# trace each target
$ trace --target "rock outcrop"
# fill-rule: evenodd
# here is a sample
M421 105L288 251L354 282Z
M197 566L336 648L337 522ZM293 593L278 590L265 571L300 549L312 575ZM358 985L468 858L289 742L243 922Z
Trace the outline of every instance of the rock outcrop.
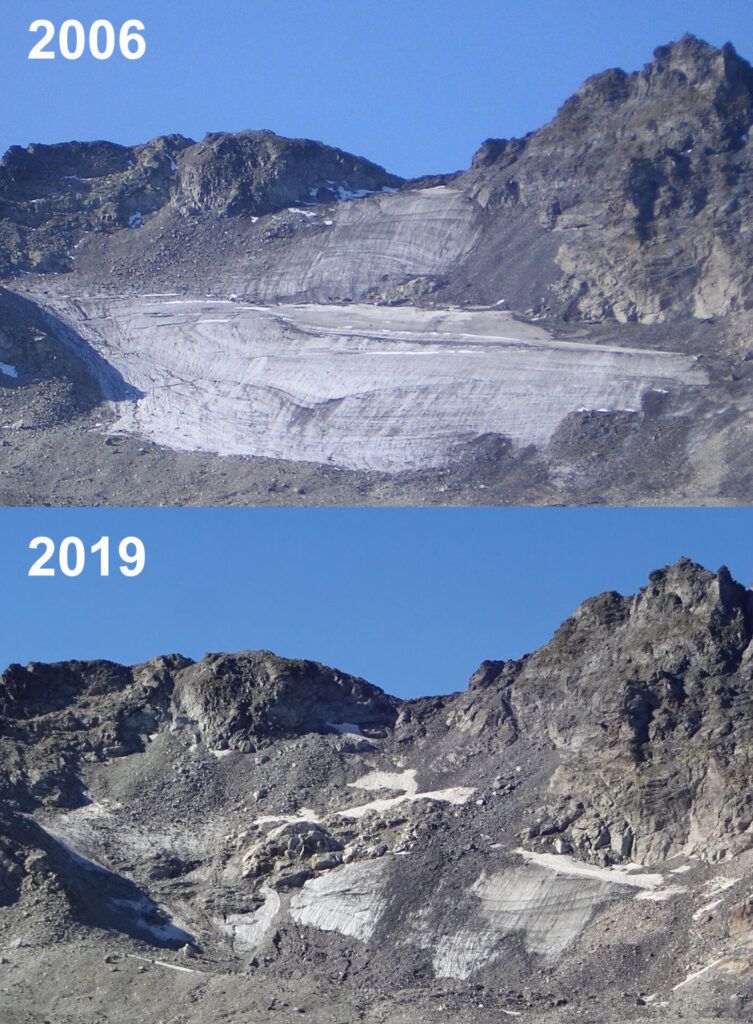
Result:
M508 212L519 207L534 211L539 224L561 241L555 260L563 274L555 287L566 315L657 322L686 312L702 318L749 310L751 301L751 248L745 227L753 210L753 150L749 144L749 130L753 121L753 69L729 44L719 50L689 35L655 51L653 62L634 75L615 69L593 76L566 102L553 122L522 140L489 140L476 155L468 180L474 198L493 213L497 230L504 230Z
M200 144L179 135L164 136L133 148L106 142L78 142L10 148L0 164L0 276L21 273L56 273L74 270L76 245L88 234L138 229L149 216L167 208L184 215L259 216L299 203L314 205L400 188L402 180L370 162L313 141L284 139L268 131L209 134Z
M716 575L684 559L675 565L652 574L646 588L632 598L610 593L587 601L557 632L551 642L521 662L485 667L474 685L482 691L481 705L503 703L505 727L514 722L517 735L535 736L554 745L561 760L549 787L562 801L526 834L550 849L558 837L577 851L602 864L628 858L653 865L681 852L713 860L753 847L753 798L747 788L753 752L753 594L734 581L723 567Z
M353 731L383 731L395 722L397 703L377 688L357 679L308 661L293 662L266 652L253 652L239 656L213 655L179 673L174 696L176 714L196 723L199 737L210 747L220 749L254 750L256 744L274 737L291 737L313 731L337 732L347 726Z

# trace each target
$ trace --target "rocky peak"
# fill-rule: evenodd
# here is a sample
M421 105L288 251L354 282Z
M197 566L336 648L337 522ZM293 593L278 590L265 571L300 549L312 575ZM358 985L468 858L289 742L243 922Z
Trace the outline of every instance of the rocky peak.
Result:
M266 651L233 655L215 654L187 668L177 676L174 698L175 712L195 722L206 744L216 749L254 750L256 744L272 737L293 736L316 731L336 731L345 724L363 730L381 730L394 724L400 702L365 681L311 661L285 659Z
M723 85L734 92L746 93L749 99L753 88L753 73L748 62L739 56L731 42L719 49L689 33L676 41L656 48L654 52L654 61L646 66L643 75L654 82L678 72L683 78L674 77L674 83L684 80L691 87L710 89Z
M728 44L720 50L689 35L657 49L653 62L632 75L615 68L593 76L565 103L553 121L518 144L489 140L476 156L470 177L476 198L504 219L516 206L533 212L544 230L557 232L563 241L555 259L564 275L554 288L551 301L568 317L613 318L623 321L659 322L683 313L705 318L744 310L752 290L747 236L738 231L748 218L753 174L747 135L753 120L753 68Z
M566 103L550 127L554 129L572 127L573 120L584 129L608 119L615 134L620 135L641 125L645 137L633 141L651 144L650 133L661 127L664 145L671 144L673 134L686 119L693 119L697 130L712 132L716 121L729 129L728 144L738 143L753 119L753 70L730 43L719 49L691 35L687 35L678 41L657 48L654 52L654 60L638 72L629 74L620 69L610 69L590 77Z
M529 657L514 678L497 680L521 734L551 743L561 760L552 782L553 794L566 794L570 814L577 804L581 847L589 851L590 820L598 834L605 821L630 832L630 855L642 861L660 860L688 849L711 859L752 846L746 777L753 754L753 665L750 654L752 593L734 581L725 567L714 573L685 558L651 574L647 586L631 598L610 592L586 601L558 630L551 642ZM672 789L676 797L656 804L654 794Z
M725 565L714 573L687 558L683 557L673 564L651 572L647 585L632 597L623 597L613 591L588 599L558 631L564 637L571 637L580 633L613 633L618 626L623 626L628 632L645 630L660 623L665 634L669 635L676 629L686 632L690 622L699 630L721 637L723 631L731 626L739 641L741 654L751 639L750 619L753 594L734 580Z
M750 639L749 620L753 595L743 586L733 579L727 567L723 566L715 573L686 558L680 558L676 563L650 573L648 585L634 599L632 611L634 615L666 616L670 609L694 615L711 630L733 624L740 627L741 640L746 641Z
M193 213L210 211L228 215L251 214L262 215L295 203L334 202L338 199L400 187L403 181L370 162L312 140L283 138L268 130L242 132L235 134L221 133L211 134L184 154L180 167L176 205L181 211Z
M511 685L514 697L520 704L520 717L535 729L544 726L560 741L565 737L555 723L572 723L576 734L606 711L621 716L635 687L646 691L656 685L662 693L666 679L681 680L685 693L714 703L712 681L742 672L753 700L753 678L749 666L753 594L734 581L725 567L714 573L683 557L675 564L653 572L646 587L630 598L611 591L585 601L557 631L551 641L527 658Z

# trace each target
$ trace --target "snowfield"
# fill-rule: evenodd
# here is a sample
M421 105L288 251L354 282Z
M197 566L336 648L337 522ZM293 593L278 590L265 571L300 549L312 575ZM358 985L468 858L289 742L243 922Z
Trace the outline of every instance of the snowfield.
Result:
M440 466L451 461L459 445L487 433L503 434L519 445L546 444L564 417L579 410L635 411L647 390L670 391L707 381L704 372L689 355L556 339L539 325L520 321L507 311L308 304L255 305L229 300L167 296L71 299L56 311L85 343L72 341L100 379L106 395L117 402L117 430L135 433L174 450L266 457L326 464L350 469L394 472Z

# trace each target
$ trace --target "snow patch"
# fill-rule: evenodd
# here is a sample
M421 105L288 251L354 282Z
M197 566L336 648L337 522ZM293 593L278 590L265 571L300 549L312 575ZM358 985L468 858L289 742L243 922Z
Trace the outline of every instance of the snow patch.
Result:
M418 788L416 778L416 769L407 769L401 772L392 773L379 770L372 771L349 785L349 786L371 792L386 790L401 790L406 794L415 795Z
M365 189L355 189L351 187L346 183L327 179L326 182L335 193L339 201L348 202L364 198L376 194L375 190ZM380 190L381 194L395 194L400 190L393 188L385 187ZM316 191L312 190L312 195L316 195Z
M665 884L663 875L656 873L635 873L641 870L640 866L630 865L630 868L606 868L586 863L565 855L538 853L519 848L514 851L527 861L563 875L572 875L648 890L657 890Z
M717 899L693 912L692 918L694 921L698 921L712 911L722 904L723 900L722 899Z
M261 892L264 897L264 903L255 913L243 915L229 915L226 919L224 930L231 936L235 949L243 951L251 951L260 945L271 927L281 908L281 900L278 894L268 887L263 887Z
M363 735L359 725L351 723L332 723L328 722L325 723L326 727L340 734L353 734L359 736Z
M17 370L13 365L0 362L0 372L6 376L14 379L19 377L19 374Z
M676 885L670 885L665 888L654 890L644 890L637 894L635 898L642 901L664 902L687 892L687 887Z
M415 802L421 800L429 800L460 805L466 803L476 790L468 787L450 787L435 791L417 792L416 769L408 769L399 773L392 773L381 771L375 771L348 785L371 792L385 790L402 790L402 795L390 798L377 799L361 805L336 812L339 816L351 819L358 819L373 811L379 813L393 808L405 802Z

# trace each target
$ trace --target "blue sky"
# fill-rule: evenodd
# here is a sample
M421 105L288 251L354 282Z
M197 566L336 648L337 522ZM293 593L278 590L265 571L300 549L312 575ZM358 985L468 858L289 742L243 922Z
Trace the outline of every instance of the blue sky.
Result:
M266 127L287 135L317 138L373 159L406 176L465 167L486 137L520 135L543 124L588 75L615 65L634 71L650 59L654 47L690 31L718 45L731 39L744 56L753 57L753 15L749 0L629 0L535 0L357 0L219 0L210 4L196 0L20 0L5 5L0 43L0 94L3 98L0 152L10 145L105 137L129 144L174 131L198 138L208 131ZM45 17L55 20L108 18L117 23L137 16L147 24L148 52L143 61L28 61L30 21Z
M208 651L266 648L287 656L310 657L362 676L402 697L459 690L482 659L516 657L542 644L583 599L609 588L630 594L646 582L649 571L685 554L716 570L723 563L747 586L753 577L753 510L417 510L1 510L0 667L19 662L101 657L130 663L175 650L197 659ZM104 533L116 538L136 533L148 549L147 569L137 580L86 574L76 579L28 579L29 541L39 533L59 539L74 533L93 544Z

